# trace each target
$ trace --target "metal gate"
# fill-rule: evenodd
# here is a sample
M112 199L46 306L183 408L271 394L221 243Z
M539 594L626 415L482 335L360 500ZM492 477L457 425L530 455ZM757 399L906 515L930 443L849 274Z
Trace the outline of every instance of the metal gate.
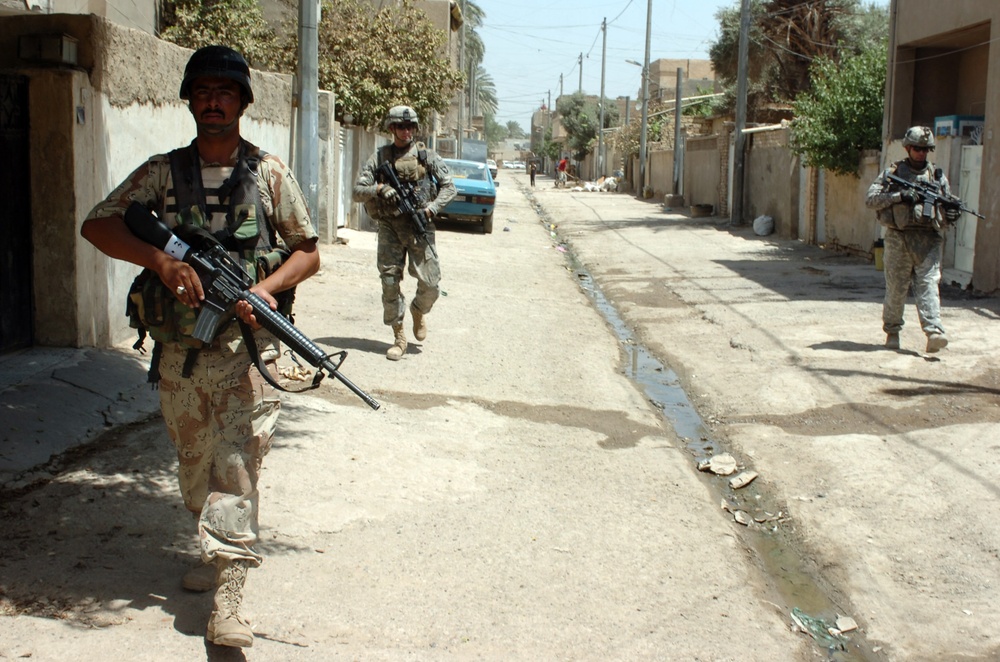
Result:
M5 173L0 179L0 200L5 201L0 207L0 353L30 346L32 342L32 261L29 162L28 79L22 76L0 74L0 172Z

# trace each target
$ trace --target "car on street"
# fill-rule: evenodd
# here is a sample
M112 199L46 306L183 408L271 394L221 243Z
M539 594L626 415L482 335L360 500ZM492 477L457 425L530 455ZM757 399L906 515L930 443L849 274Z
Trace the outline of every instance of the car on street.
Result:
M498 166L495 160L491 159L487 159L486 163L490 171L490 173L495 182L498 172Z
M438 213L437 219L452 221L467 221L480 223L485 234L493 233L493 218L496 196L496 187L487 164L479 162L451 159L444 159L457 190L457 196Z

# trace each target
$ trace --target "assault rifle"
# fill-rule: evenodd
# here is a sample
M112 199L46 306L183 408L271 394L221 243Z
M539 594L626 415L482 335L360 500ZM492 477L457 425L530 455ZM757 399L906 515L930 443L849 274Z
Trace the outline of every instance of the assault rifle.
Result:
M967 207L958 197L944 194L939 191L933 185L920 181L909 181L889 172L886 176L891 183L913 191L917 194L919 202L922 203L922 217L933 217L933 207L938 204L945 210L957 210L985 219L983 215Z
M437 258L436 251L427 236L427 221L425 213L417 207L417 201L412 183L403 184L399 179L392 164L386 159L376 170L376 180L394 189L398 195L397 209L402 214L406 215L412 223L415 235L424 241L428 249L435 259Z
M206 344L213 341L221 323L230 317L237 302L243 300L251 305L256 320L279 340L317 369L312 387L318 386L324 375L324 370L338 380L376 411L381 404L341 374L339 368L346 357L346 350L330 356L295 327L281 314L271 309L267 302L249 290L254 283L253 279L211 234L193 225L180 225L177 231L184 235L184 240L172 231L140 203L132 202L124 216L125 224L137 237L192 266L201 279L205 297L196 320L193 336ZM196 244L195 249L188 242Z

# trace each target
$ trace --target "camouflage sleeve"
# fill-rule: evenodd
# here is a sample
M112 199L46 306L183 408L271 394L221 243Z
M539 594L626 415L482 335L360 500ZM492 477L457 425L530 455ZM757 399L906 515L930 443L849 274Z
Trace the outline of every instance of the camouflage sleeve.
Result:
M428 153L428 168L430 175L436 179L438 188L437 196L426 206L435 216L450 202L456 197L457 191L447 165L441 157L435 152Z
M123 217L126 210L132 201L138 201L150 209L160 213L163 209L163 203L170 169L167 155L158 155L151 158L136 169L102 201L89 212L87 219L114 217Z
M871 185L868 190L865 201L867 207L875 210L879 210L887 208L900 201L890 189L886 175L891 171L888 169L881 173Z
M377 196L376 187L377 184L375 176L377 168L377 151L368 160L359 173L353 188L352 197L353 201L358 202L367 202Z
M264 211L272 225L289 249L293 249L302 242L316 239L317 235L311 221L304 196L293 174L284 162L275 155L267 154L261 161L259 190Z

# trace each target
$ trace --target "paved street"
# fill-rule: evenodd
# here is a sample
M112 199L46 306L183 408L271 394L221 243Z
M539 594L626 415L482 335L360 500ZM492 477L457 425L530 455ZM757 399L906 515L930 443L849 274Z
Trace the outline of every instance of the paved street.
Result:
M1000 501L994 478L1000 470L996 300L957 295L944 301L944 320L954 343L938 357L926 356L911 307L900 353L881 349L879 274L864 260L729 229L721 219L691 219L624 195L555 190L543 176L529 199L526 176L503 169L494 234L452 225L438 233L446 293L428 318L429 336L397 363L383 358L392 334L381 322L374 233L342 232L349 244L323 247L323 271L299 287L295 324L322 345L349 351L343 373L383 403L377 413L332 379L310 394L285 396L277 444L265 462L261 511L264 564L248 581L248 612L258 636L253 648L242 652L206 647L203 636L211 598L182 592L178 579L194 556L193 523L178 502L170 444L156 419L105 437L43 486L12 494L2 506L0 658L105 660L110 652L130 659L291 660L828 660L827 645L845 647L832 660L990 660L999 654L1000 534L991 519ZM596 284L643 347L678 374L705 425L705 439L682 438L633 379L635 348L625 347L585 290ZM741 491L697 468L700 458L726 451L761 477ZM850 615L861 628L840 639L794 631L793 611L806 626Z

